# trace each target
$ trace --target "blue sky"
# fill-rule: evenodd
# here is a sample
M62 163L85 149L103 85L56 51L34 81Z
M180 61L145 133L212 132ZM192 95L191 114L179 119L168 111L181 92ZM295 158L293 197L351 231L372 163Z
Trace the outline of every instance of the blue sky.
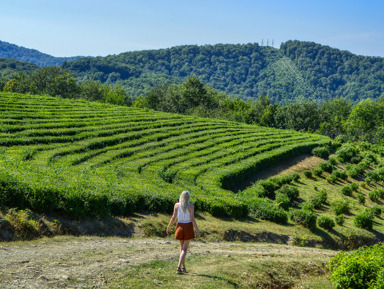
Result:
M0 6L0 40L12 43L56 56L70 56L81 55L102 56L135 50L156 49L188 44L247 43L274 41L275 47L288 40L312 41L358 54L384 57L384 1L330 0L259 0L196 0L192 1L178 0L110 0L106 1L94 0L4 0Z

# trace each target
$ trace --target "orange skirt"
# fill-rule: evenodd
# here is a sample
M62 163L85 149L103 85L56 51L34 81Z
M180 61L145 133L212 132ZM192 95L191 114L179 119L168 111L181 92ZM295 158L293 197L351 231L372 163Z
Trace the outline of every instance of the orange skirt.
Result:
M188 222L190 223L178 223L177 226L175 234L175 238L179 240L189 240L194 238L194 231L192 222Z

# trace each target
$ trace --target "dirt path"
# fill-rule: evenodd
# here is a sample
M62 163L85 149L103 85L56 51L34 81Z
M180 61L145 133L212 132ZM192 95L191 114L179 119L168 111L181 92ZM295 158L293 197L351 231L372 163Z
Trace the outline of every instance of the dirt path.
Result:
M30 242L0 243L0 288L97 288L104 287L106 274L110 274L111 270L119 268L123 269L128 266L141 264L156 260L175 260L177 256L178 243L171 238L157 239L81 237L58 237L56 238L39 240ZM220 255L227 254L233 255L242 254L256 255L261 258L267 258L277 254L283 257L299 257L305 255L321 255L327 259L335 255L335 251L307 248L295 247L284 245L252 243L217 242L211 243L194 240L189 254L216 254Z

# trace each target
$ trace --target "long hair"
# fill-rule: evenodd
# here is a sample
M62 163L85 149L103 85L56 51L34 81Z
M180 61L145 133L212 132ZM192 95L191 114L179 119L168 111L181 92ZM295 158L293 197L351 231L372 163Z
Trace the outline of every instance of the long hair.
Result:
M179 199L181 211L184 213L188 212L187 211L187 207L189 203L190 197L190 195L188 191L183 191L181 194Z

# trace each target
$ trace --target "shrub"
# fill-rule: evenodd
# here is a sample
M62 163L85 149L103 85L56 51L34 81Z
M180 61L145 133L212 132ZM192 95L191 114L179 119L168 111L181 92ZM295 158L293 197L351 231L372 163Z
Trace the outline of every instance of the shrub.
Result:
M293 173L292 175L293 181L298 181L300 179L300 175L297 173Z
M328 147L326 147L322 146L324 147L319 147L315 148L312 150L312 154L321 158L326 159L329 157L330 151Z
M313 169L313 174L319 177L322 175L323 171L320 167Z
M348 178L347 173L344 171L341 170L337 170L333 172L333 176L334 175L338 178L345 180Z
M288 210L291 204L291 201L289 197L284 193L279 192L277 193L276 194L275 201L279 206L285 210Z
M338 164L338 162L336 158L334 157L330 157L332 158L329 158L328 162L332 165L334 166Z
M295 209L290 212L290 219L295 222L295 223L300 224L307 228L311 229L311 230L316 228L316 222L317 218L315 214L312 212L308 210L299 209Z
M359 152L357 148L353 145L349 144L344 144L342 147L337 150L336 155L339 160L344 163L347 162L349 162L352 158L357 156Z
M327 199L327 192L324 190L320 190L322 191L315 193L317 194L312 195L310 199L310 203L312 203L314 207L314 208L319 209L321 208L322 204L326 203Z
M357 191L359 187L360 186L356 183L351 183L350 186L353 191Z
M313 212L315 207L314 207L313 203L309 202L304 202L302 205L302 210L305 210Z
M363 228L368 230L372 229L373 223L373 217L369 214L366 212L365 212L355 216L354 220L354 224L356 227Z
M350 206L348 200L344 199L340 199L342 200L336 200L333 202L332 202L331 206L336 215L347 214L350 212Z
M378 202L379 200L379 195L378 191L374 190L369 192L369 196L370 200L374 202Z
M285 194L288 196L291 202L298 198L299 196L299 191L297 187L290 185L284 185L279 189L278 188L277 192Z
M352 196L352 192L353 192L352 188L348 185L344 185L346 186L343 186L341 190L343 195L348 196Z
M293 179L293 175L287 175L285 176L273 178L273 181L280 187L286 184L288 184L292 183Z
M358 202L361 204L365 204L365 198L364 194L360 193L358 193L357 196Z
M262 180L257 183L262 186L265 190L268 196L272 196L274 194L275 190L277 190L279 186L274 182L270 180Z
M375 216L380 216L382 213L382 208L376 205L372 207L371 210Z
M339 215L335 217L335 221L337 225L342 226L343 226L343 225L345 221L345 219L343 215Z
M320 163L319 166L323 171L330 173L332 173L333 169L333 165L328 161L326 162Z
M377 190L377 193L380 198L384 198L384 189L382 188L381 188Z
M331 259L329 263L325 266L332 272L331 280L334 284L336 288L355 288L364 289L383 288L384 281L383 277L384 269L383 254L384 256L384 245L378 244L371 247L364 246L352 252L341 252Z
M326 178L326 179L328 182L333 184L337 182L338 180L338 178L334 175L333 174Z
M352 167L348 170L347 171L348 173L351 178L355 178L355 179L359 176L359 172L356 167L357 166L354 166Z
M307 170L303 172L304 176L307 178L312 178L312 172L308 170Z
M255 215L255 217L277 223L281 224L285 224L286 223L288 219L288 215L287 214L283 209L279 207L274 205L270 200L266 198L261 198L263 199L258 199L254 201L253 205L251 206L251 210Z
M317 220L317 222L318 226L327 230L329 230L333 229L334 226L335 228L335 222L330 218L326 216L320 216Z

